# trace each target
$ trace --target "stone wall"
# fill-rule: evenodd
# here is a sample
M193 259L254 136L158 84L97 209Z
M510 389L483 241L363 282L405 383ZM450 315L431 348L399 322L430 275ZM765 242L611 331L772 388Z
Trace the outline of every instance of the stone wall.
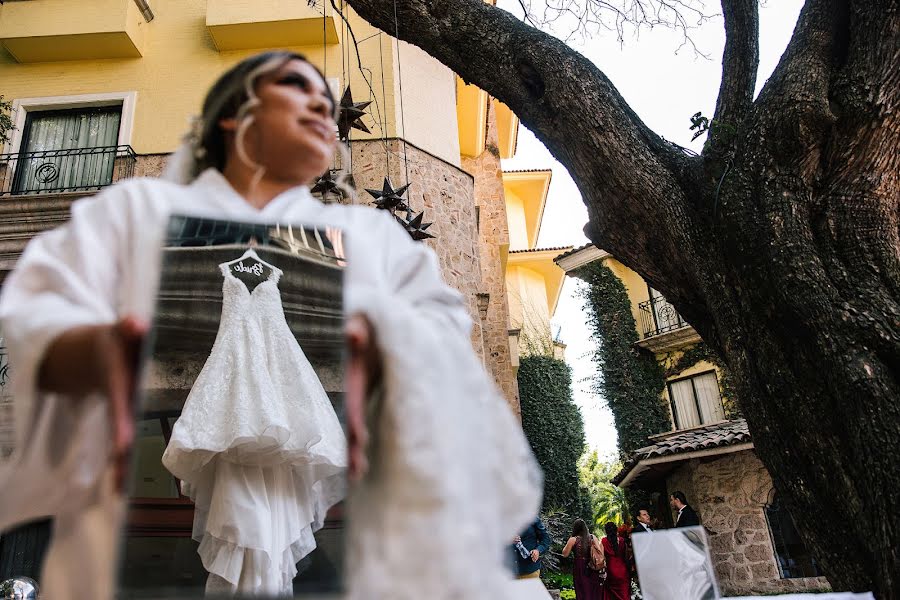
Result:
M478 303L478 294L481 290L481 276L480 259L476 243L476 226L473 178L458 168L411 145L393 140L354 141L352 145L351 170L358 193L358 203L370 203L373 199L364 189L381 189L386 172L396 188L409 181L411 185L405 196L414 212L425 211L424 222L435 223L427 230L437 237L423 242L437 253L444 280L464 295L473 324L472 338L473 346L482 358L482 331Z
M475 196L479 209L479 251L481 259L481 273L486 304L483 329L484 351L491 373L516 415L520 416L518 389L509 343L509 312L504 268L500 256L508 250L509 235L498 143L496 116L492 100L489 107L486 149L480 156L473 158L464 157L462 162L463 168L475 177Z
M676 470L667 480L668 494L678 489L685 493L690 504L698 513L710 537L711 553L722 592L725 596L812 591L823 590L829 587L825 577L782 579L776 562L774 549L764 509L773 491L773 484L768 472L751 449L704 459L693 459Z

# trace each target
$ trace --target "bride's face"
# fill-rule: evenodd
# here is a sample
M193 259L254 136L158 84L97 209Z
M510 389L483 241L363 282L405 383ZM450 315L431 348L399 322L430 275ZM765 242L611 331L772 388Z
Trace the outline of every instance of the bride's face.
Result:
M310 183L331 165L336 145L336 128L333 105L321 75L308 62L293 59L275 71L260 77L256 85L256 93L260 103L251 111L255 119L244 135L244 147L251 160L265 167L267 177L289 182L306 184Z

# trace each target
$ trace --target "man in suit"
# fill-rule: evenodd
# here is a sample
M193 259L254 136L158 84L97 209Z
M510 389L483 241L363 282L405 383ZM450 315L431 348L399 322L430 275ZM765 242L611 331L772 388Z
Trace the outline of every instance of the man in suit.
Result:
M541 563L541 558L550 548L552 541L550 536L540 518L536 518L520 535L515 538L511 549L516 559L516 574L519 579L540 577ZM527 556L522 556L517 547L520 543L524 548Z
M638 512L634 526L632 530L632 534L639 533L654 531L651 527L651 518L647 509L642 508Z
M678 511L675 526L676 528L683 527L696 526L700 525L700 520L698 515L690 505L688 505L685 494L680 491L675 491L670 497L670 504L673 509Z

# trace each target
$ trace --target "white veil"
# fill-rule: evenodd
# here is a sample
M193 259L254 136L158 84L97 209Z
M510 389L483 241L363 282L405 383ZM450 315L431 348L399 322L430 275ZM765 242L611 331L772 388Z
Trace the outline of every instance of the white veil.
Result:
M190 139L185 139L172 155L168 159L161 176L161 179L184 185L191 183L197 177L198 164L194 154L194 148Z

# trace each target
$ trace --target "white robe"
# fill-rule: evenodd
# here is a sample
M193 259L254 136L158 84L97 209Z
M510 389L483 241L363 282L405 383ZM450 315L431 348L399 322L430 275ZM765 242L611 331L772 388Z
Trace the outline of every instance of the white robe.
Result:
M516 419L486 375L469 342L470 320L460 294L442 282L434 252L411 240L389 215L369 207L321 204L303 186L283 193L259 211L246 203L217 171L208 170L187 187L157 179L134 179L113 186L94 197L75 202L69 224L34 238L2 288L0 315L12 366L16 450L0 472L0 529L34 518L54 515L56 526L41 582L47 598L109 598L115 569L114 550L123 507L109 485L107 409L103 397L76 399L35 391L36 370L51 340L74 326L113 322L126 315L151 318L165 222L171 212L254 222L285 222L340 227L346 232L345 313L364 313L373 324L383 361L384 384L371 416L370 472L363 482L352 488L348 500L346 570L350 598L402 600L406 598L457 599L500 598L509 578L503 566L503 551L511 539L536 515L540 505L541 474Z

